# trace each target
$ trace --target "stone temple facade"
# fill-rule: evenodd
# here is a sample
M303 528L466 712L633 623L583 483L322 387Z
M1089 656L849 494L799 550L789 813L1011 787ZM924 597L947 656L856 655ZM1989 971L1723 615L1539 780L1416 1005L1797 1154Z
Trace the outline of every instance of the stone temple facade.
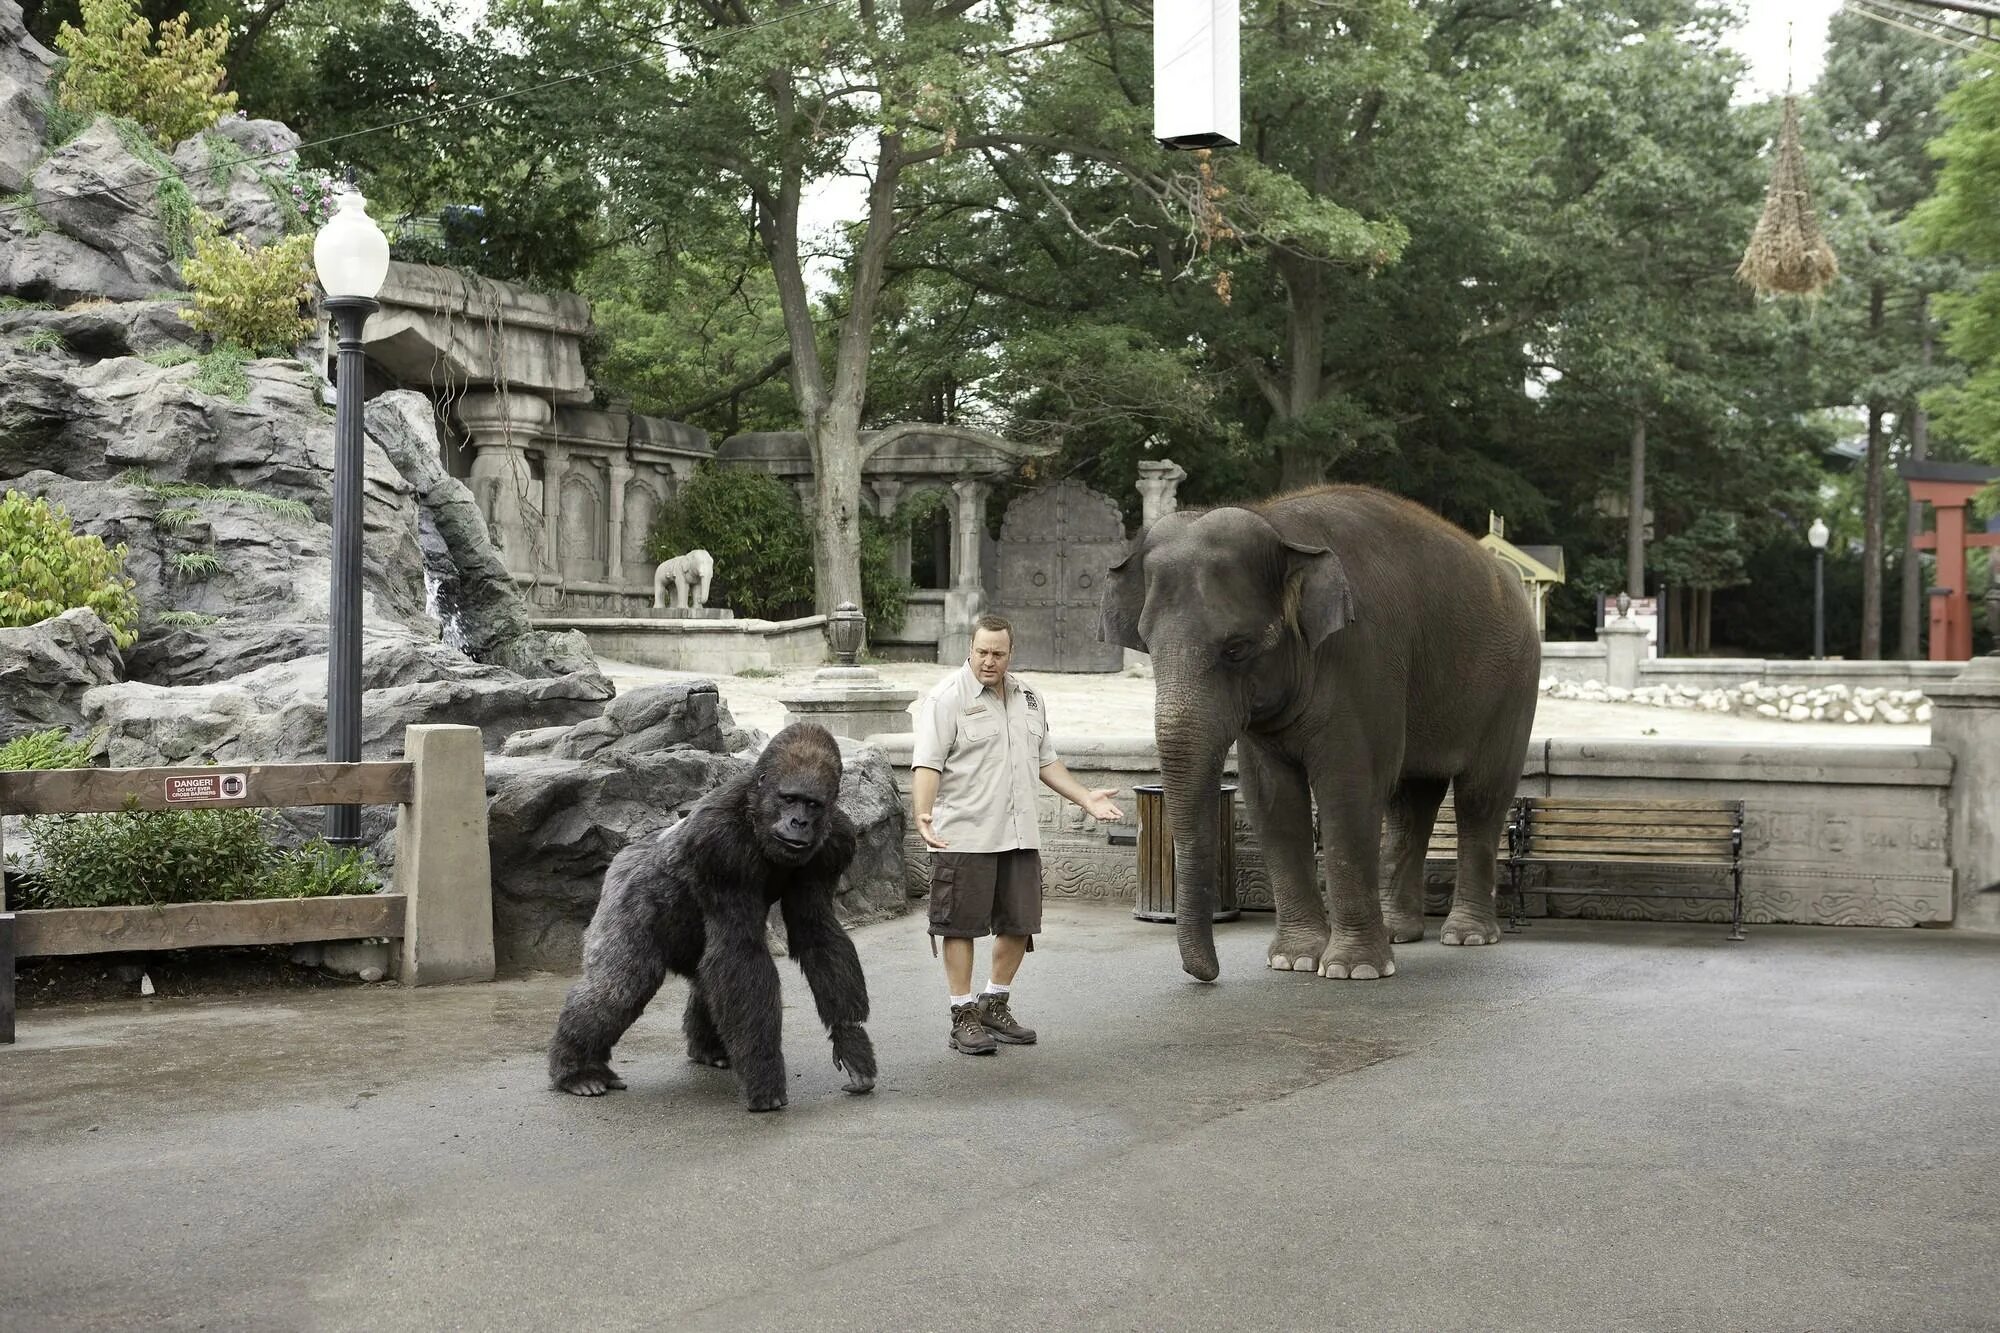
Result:
M718 442L696 427L598 402L581 354L592 325L588 303L576 294L547 295L453 270L395 262L364 335L371 394L402 387L426 393L436 406L447 471L468 483L504 560L542 615L567 622L644 616L653 603L653 565L644 548L659 509L705 460L766 471L794 488L809 513L815 490L806 439L800 432L745 433ZM972 623L1017 566L1026 571L1018 586L1049 592L1035 612L1081 631L1102 552L1063 551L1060 536L1011 523L997 538L988 528L988 505L995 485L1047 450L949 426L907 423L867 434L863 501L883 517L931 491L939 500L892 558L915 588L901 631L876 643L884 654L950 662L965 653ZM1146 518L1172 508L1181 470L1165 463L1142 465ZM1024 529L1015 558L1007 558L1008 531Z

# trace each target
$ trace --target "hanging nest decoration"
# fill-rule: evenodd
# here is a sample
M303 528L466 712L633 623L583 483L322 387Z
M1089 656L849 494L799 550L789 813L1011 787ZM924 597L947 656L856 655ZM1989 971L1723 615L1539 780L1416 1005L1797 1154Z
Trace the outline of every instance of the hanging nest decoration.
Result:
M1810 295L1822 289L1838 275L1837 259L1821 232L1811 204L1796 99L1788 94L1764 207L1736 275L1763 294Z

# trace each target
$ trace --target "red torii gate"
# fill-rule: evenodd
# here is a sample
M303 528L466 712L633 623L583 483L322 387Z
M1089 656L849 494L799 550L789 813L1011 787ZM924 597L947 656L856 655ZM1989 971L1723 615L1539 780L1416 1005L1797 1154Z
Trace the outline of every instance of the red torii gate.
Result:
M1930 599L1929 658L1934 661L1965 661L1971 659L1973 631L1966 554L1973 547L2000 547L2000 532L1973 532L1968 529L1967 510L1972 499L1988 485L2000 479L2000 468L1969 464L1924 461L1898 464L1898 471L1907 484L1911 498L1930 505L1934 514L1934 531L1910 534L1912 551L1933 551L1936 555L1935 593Z

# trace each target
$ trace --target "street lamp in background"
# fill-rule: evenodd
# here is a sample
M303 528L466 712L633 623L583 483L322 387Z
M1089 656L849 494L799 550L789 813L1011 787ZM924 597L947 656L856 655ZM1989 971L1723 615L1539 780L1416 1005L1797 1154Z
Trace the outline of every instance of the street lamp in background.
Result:
M1824 554L1830 535L1829 530L1821 519L1815 518L1808 531L1808 540L1815 553L1815 581L1813 659L1818 660L1824 659L1824 579L1823 574Z
M362 573L362 426L364 366L362 335L367 316L379 308L376 298L386 277L390 251L386 237L366 213L362 196L350 188L338 196L337 209L315 238L314 262L337 339L335 450L332 501L332 553L327 722L327 758L334 763L360 760ZM339 847L360 844L360 812L357 806L328 806L326 840Z

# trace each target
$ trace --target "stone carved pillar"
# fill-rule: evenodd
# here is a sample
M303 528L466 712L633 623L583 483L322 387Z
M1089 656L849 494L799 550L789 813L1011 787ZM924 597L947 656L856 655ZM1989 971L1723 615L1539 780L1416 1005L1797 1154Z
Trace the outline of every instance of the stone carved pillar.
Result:
M473 455L469 483L509 573L529 579L537 572L542 497L536 493L525 453L544 437L553 415L548 400L525 394L481 392L467 394L456 404L457 417L468 434Z
M986 609L982 576L982 541L989 482L971 478L952 483L957 502L953 528L953 565L951 586L947 589L944 608L944 623L939 646L939 661L950 664L964 659L969 652L974 621Z
M902 480L876 480L870 484L875 498L877 515L886 521L893 518L905 488ZM905 528L891 538L890 573L905 580L910 578L912 564L911 535Z
M1186 477L1186 471L1170 460L1163 459L1156 461L1143 461L1138 464L1139 479L1135 485L1142 499L1142 526L1148 527L1177 509L1177 487Z
M625 501L626 488L632 474L631 466L622 458L615 458L610 462L607 506L608 510L609 539L607 580L613 585L622 587L624 583Z
M543 548L547 571L561 578L561 486L567 463L565 449L551 440L544 446L542 489Z
M1955 679L1928 685L1926 692L1933 706L1931 731L1933 743L1949 751L1955 761L1949 798L1950 857L1956 883L1954 927L1984 934L2000 934L2000 892L1989 891L2000 884L2000 655L1987 655L1972 660Z

